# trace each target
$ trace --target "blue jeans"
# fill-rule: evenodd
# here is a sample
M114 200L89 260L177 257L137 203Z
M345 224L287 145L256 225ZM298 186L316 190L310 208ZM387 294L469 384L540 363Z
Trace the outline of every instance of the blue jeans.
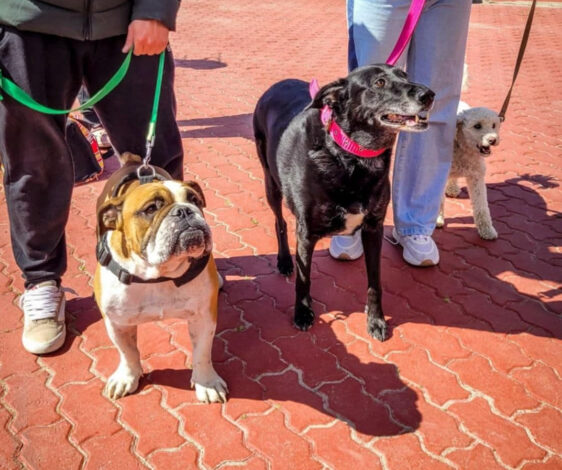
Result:
M432 235L451 162L456 125L456 112L460 96L471 0L427 0L412 39L397 65L405 67L410 80L429 86L436 94L435 104L430 114L430 125L428 131L421 133L402 132L397 141L392 188L394 223L399 235ZM411 0L347 0L347 13L349 36L349 70L372 63L384 63L390 54L402 29Z

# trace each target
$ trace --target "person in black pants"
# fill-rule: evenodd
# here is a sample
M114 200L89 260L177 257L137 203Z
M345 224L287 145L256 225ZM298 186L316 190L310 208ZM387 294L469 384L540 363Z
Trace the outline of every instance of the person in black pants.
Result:
M180 133L175 119L176 103L173 89L174 65L171 50L167 47L169 31L174 29L179 2L175 0L124 0L112 2L113 8L108 10L107 3L100 0L77 2L70 0L1 0L0 5L0 68L4 76L8 77L40 103L52 108L70 109L83 83L92 95L103 86L121 65L128 50L134 46L134 53L128 73L119 86L94 107L116 151L120 153L128 151L144 156L146 134L150 117L158 65L158 54L166 48L166 58L152 163L163 168L175 178L183 179L183 153ZM66 115L45 115L32 110L4 95L0 105L0 152L4 169L4 181L13 253L25 280L25 291L19 301L24 313L23 346L35 355L51 352L63 346L66 332L64 318L65 302L61 279L67 265L65 234L74 179L72 162L65 139Z

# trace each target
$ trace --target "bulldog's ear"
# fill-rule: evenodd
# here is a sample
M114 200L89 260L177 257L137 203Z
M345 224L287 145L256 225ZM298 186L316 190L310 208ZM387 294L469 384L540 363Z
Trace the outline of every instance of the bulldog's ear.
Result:
M119 227L121 219L121 213L124 197L118 197L116 198L111 198L104 202L98 210L97 225L97 235L99 239L107 230L114 230Z
M333 109L337 108L339 103L346 98L347 80L342 78L323 86L316 94L307 108L321 108L326 105Z
M193 203L199 207L202 208L206 206L206 201L202 190L200 186L197 182L193 181L188 181L184 183L186 187L187 191L186 197L187 201Z

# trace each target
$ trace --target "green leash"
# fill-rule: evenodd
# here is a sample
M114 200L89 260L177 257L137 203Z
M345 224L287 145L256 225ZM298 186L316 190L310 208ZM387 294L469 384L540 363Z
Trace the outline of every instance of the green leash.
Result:
M42 113L54 115L66 114L90 108L101 100L117 87L127 73L130 65L133 50L131 49L128 53L123 63L116 72L105 85L88 100L77 108L65 110L50 108L39 103L12 81L2 75L2 71L0 68L0 89L17 101L23 105L29 108ZM161 51L159 61L157 78L153 103L152 111L146 138L146 152L142 167L147 168L154 145L157 116L163 76L165 57L165 51ZM0 94L0 100L3 99L1 92Z
M159 61L156 85L155 88L152 111L147 134L146 139L146 152L143 161L143 166L148 166L148 165L154 144L157 116L162 84L165 59L165 50L160 53Z
M39 103L9 79L3 76L0 69L0 88L8 95L23 105L36 111L46 114L56 115L65 114L90 108L106 96L122 81L128 70L131 60L132 50L130 50L121 66L105 85L88 100L77 108L65 110L50 108ZM3 99L0 94L0 100Z

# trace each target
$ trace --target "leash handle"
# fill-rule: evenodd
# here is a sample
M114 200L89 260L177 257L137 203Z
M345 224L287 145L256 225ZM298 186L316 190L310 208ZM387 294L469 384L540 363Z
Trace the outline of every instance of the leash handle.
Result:
M532 23L534 15L536 4L536 0L533 0L532 3L527 20L524 32L523 34L513 75L512 82L499 114L500 120L504 121L514 85L518 75L519 71L524 55L530 33Z
M131 61L132 49L131 49L122 64L116 72L105 85L88 100L77 108L66 110L55 109L43 105L34 100L31 96L9 79L4 76L0 73L0 89L17 101L23 105L41 113L55 115L66 114L90 108L106 96L117 87L127 73Z
M385 64L391 65L395 65L409 42L417 24L424 6L426 0L412 0L403 28L394 47Z

